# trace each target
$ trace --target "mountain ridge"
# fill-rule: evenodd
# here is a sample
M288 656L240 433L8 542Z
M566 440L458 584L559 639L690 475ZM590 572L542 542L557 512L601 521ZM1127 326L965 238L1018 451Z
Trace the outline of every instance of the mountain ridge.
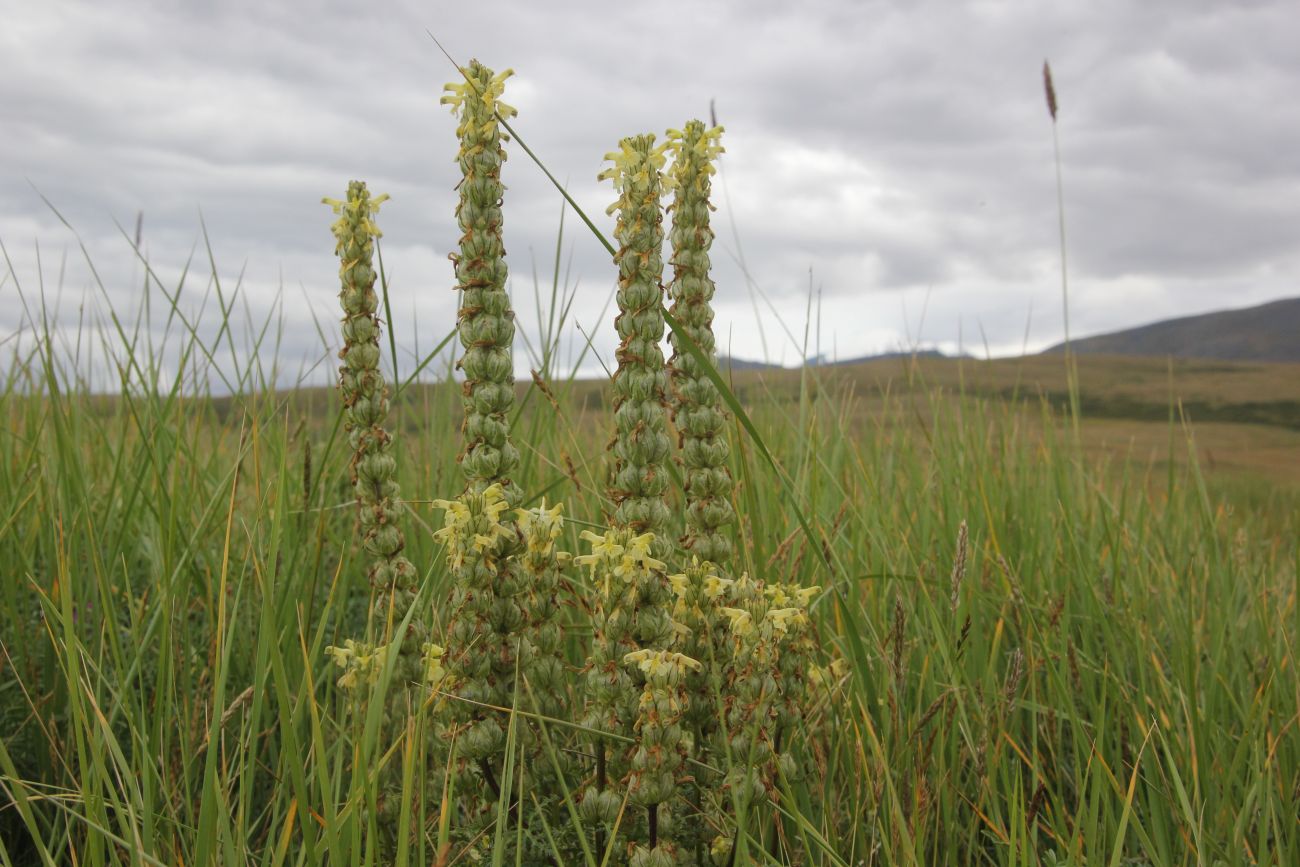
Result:
M1238 361L1300 362L1300 297L1281 299L1247 308L1236 308L1162 320L1135 327L1072 340L1070 344L1073 353L1133 356L1150 356ZM1040 354L1055 354L1064 352L1065 344L1060 342Z

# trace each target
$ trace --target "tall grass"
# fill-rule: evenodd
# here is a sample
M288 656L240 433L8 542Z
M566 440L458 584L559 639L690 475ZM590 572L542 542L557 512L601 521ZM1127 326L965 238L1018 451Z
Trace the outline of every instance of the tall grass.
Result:
M863 396L810 369L792 387L758 381L738 390L707 369L735 416L725 468L737 482L728 534L735 571L772 584L827 587L812 613L821 648L838 659L806 714L812 769L780 780L780 821L754 828L738 864L1300 864L1300 688L1296 656L1299 516L1278 516L1267 498L1217 496L1191 460L1156 480L1146 464L1105 465L1081 452L1077 411L922 387ZM109 310L83 333L116 368L116 395L93 394L79 341L69 345L44 312L41 288L19 285L31 338L14 344L0 391L0 565L0 864L299 864L468 863L449 825L463 799L446 743L423 736L439 696L400 692L390 663L376 689L410 705L391 715L382 699L360 708L325 662L325 648L363 634L379 599L356 552L350 449L337 396L313 389L276 391L278 319L253 324L254 352L235 354L232 317L241 290L223 290L213 264L208 318L182 315L181 291L148 272L139 310ZM610 511L600 459L612 397L559 372L556 350L571 305L557 268L530 352L544 375L519 388L507 421L521 453L512 478L522 505L563 499L569 518L561 547L578 551L577 532ZM410 498L405 553L420 574L412 612L437 612L452 590L427 497L459 488L460 385L413 385L427 358L410 370L390 370L397 487ZM563 787L570 759L553 748L572 721L527 714L528 696L512 698L496 799L472 852L498 863L530 820L552 841L579 824L572 783L560 811L537 808L531 781L551 772ZM167 339L144 340L135 326L153 305L168 312ZM618 863L623 854L588 845L581 833L584 864ZM419 833L392 841L378 823L390 815ZM566 642L568 663L581 664L581 635ZM1170 437L1194 437L1171 412ZM243 358L228 372L214 360Z
M749 848L754 861L817 863L1296 863L1299 859L1295 532L1279 533L1276 513L1213 499L1195 464L1178 469L1173 487L1149 484L1147 466L1080 466L1054 415L956 394L886 399L887 412L863 416L859 399L808 378L802 392L749 390L754 427L790 479L784 494L748 436L737 434L730 469L739 481L737 555L752 575L835 588L815 611L819 634L848 660L844 688L814 709L834 736L817 746L818 773L790 783L790 814L775 845ZM36 321L37 340L11 358L1 395L0 478L8 495L0 512L1 780L0 861L6 864L355 864L374 858L364 795L382 764L395 762L409 778L424 772L414 743L383 749L370 719L351 730L323 649L363 629L372 591L353 555L347 460L336 401L328 392L264 392L249 385L272 380L254 356L231 397L213 397L210 376L191 377L189 394L157 375L160 359L142 347L120 363L120 395L91 395L67 349ZM517 478L526 498L563 497L572 515L599 516L599 413L562 379L544 396L523 388L514 428L530 432ZM455 480L455 386L409 386L393 406L402 491L443 491ZM448 583L429 533L412 533L406 551L421 568L421 600L443 599ZM401 854L404 863L432 863L441 835L439 805L423 804L421 844ZM172 349L194 360L211 355L194 322ZM790 497L807 516L819 544L799 531Z

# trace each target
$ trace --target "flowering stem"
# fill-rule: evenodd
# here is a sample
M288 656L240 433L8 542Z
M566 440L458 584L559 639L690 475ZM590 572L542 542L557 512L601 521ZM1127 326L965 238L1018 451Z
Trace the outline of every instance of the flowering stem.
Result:
M617 331L621 339L617 352L618 367L613 379L616 437L613 444L614 462L610 493L616 505L613 524L639 534L654 533L656 556L663 558L672 547L667 531L672 518L664 498L668 480L664 467L670 448L663 409L667 382L663 353L659 346L665 327L662 309L662 251L661 170L665 161L662 147L655 147L653 134L622 139L619 150L606 156L614 164L599 177L612 180L620 197L609 209L618 213L615 236L620 246L615 258L619 271Z
M732 479L728 468L729 446L725 436L726 417L719 392L704 370L713 363L715 352L712 300L715 288L710 276L709 250L713 239L709 216L712 206L709 200L714 159L724 151L719 142L722 127L707 130L702 122L693 119L681 130L668 131L668 149L675 155L671 173L674 194L671 231L673 279L667 291L673 301L671 312L680 325L669 337L674 350L670 365L674 398L672 410L685 472L686 528L683 547L702 561L711 562L726 571L731 559L731 540L722 532L736 517L731 503ZM682 336L694 343L702 359L691 353Z
M514 401L514 379L511 346L514 334L513 314L505 288L507 276L502 231L501 202L505 191L499 175L506 157L497 116L512 116L516 111L499 99L512 70L497 74L474 59L463 71L465 82L447 85L448 95L441 100L461 117L457 132L461 142L458 160L462 173L456 217L462 232L459 252L453 255L458 289L462 291L458 330L464 353L458 364L466 376L462 400L464 409L462 467L471 491L478 492L493 484L501 484L512 506L519 499L509 477L519 462L519 455L509 438L507 415Z
M377 314L376 274L373 264L374 240L381 235L372 219L387 196L371 197L363 181L351 181L346 200L324 199L340 217L331 227L337 241L336 252L340 259L340 300L343 313L340 387L346 414L346 428L354 452L350 468L364 550L373 559L369 578L379 594L380 608L387 619L386 632L404 619L416 593L417 572L402 552L406 544L399 524L404 510L396 478L396 462L391 453L391 438L384 426L389 406L389 395L379 364L380 323ZM419 648L418 636L410 629L399 645L404 659L414 657ZM416 672L405 668L397 675L404 681L416 678Z

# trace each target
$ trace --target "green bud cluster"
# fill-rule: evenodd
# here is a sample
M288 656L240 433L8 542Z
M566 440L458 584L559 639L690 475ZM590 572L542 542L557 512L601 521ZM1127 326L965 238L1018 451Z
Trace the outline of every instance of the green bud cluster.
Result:
M790 666L784 659L791 646L799 642L809 627L807 609L819 588L795 588L782 585L764 585L742 576L727 589L731 604L719 609L729 622L731 646L725 673L724 728L725 748L730 761L723 787L739 818L774 798L777 776L794 772L789 753L781 751L780 737L782 712L788 699L804 700L804 680L790 678ZM729 852L727 841L715 840L713 852Z
M436 733L451 736L458 760L445 766L456 795L455 837L469 859L486 858L499 803L507 802L507 861L529 864L577 857L579 835L594 833L597 846L631 867L734 863L735 840L756 812L771 818L780 780L796 773L794 741L811 701L832 695L844 673L842 659L822 668L807 611L817 589L729 578L734 514L724 405L699 356L714 359L709 195L722 131L693 120L658 147L652 134L625 138L600 176L616 187L618 369L613 379L615 430L609 465L609 530L581 533L591 552L574 558L557 547L565 529L561 506L525 508L512 476L521 459L509 436L508 417L514 402L513 321L502 240L502 123L515 110L500 100L509 71L497 75L474 60L442 100L458 116L461 244L453 259L461 299L457 331L463 350L462 495L432 502L445 513L437 532L454 585L446 612L446 649L430 642L420 617L400 636L391 629L412 611L417 571L403 555L402 512L386 420L389 398L379 368L379 324L371 258L378 204L358 182L335 207L344 314L341 378L361 536L387 627L326 650L357 700L391 668L404 683L420 681L437 692ZM555 726L544 756L539 726L526 721L514 731L532 798L516 805L502 790L511 705L546 717L579 722L593 742L595 766L585 780L568 780L584 752ZM583 676L580 713L572 707L560 601L569 564L589 570L591 646ZM679 559L667 498L669 442L666 395L670 386L684 482L684 534L681 540L691 563L670 576ZM672 335L673 361L664 365L663 192L671 190L673 276L667 292L681 333ZM399 835L383 794L377 818L388 845ZM568 831L568 793L576 787L581 824ZM407 690L392 690L389 705L410 705ZM384 727L405 723L385 707Z
M665 162L663 147L654 147L654 136L649 134L622 139L619 150L605 155L614 164L598 176L612 181L620 197L607 211L618 215L614 234L619 246L615 259L619 271L616 328L621 341L616 353L618 365L613 382L616 435L611 447L614 457L609 494L615 503L614 525L628 528L636 534L653 533L656 555L663 558L673 549L668 531L672 518L664 498L669 479L664 466L671 449L664 410L667 375L660 343L665 327L662 311L662 168Z
M501 780L500 768L507 739L507 722L498 709L515 702L551 718L567 719L567 689L558 596L563 568L572 558L555 544L563 532L562 506L510 510L501 485L495 483L478 494L468 490L455 500L433 500L434 507L444 510L444 524L433 536L445 545L448 569L455 578L447 650L429 661L441 679L441 689L459 699L446 703L444 720L455 734L458 754L469 762L458 770L495 790ZM542 807L558 820L562 792L549 761L532 762L529 773ZM497 793L483 791L465 798L466 813L460 830L469 841L491 821ZM542 744L531 727L521 735L535 752ZM541 838L527 837L526 849Z
M684 721L691 735L694 764L686 794L692 810L686 816L678 842L687 847L707 846L725 824L725 808L716 797L710 798L706 793L716 792L722 780L713 769L724 764L725 750L718 750L718 703L726 688L725 674L731 648L729 621L720 609L730 601L735 581L719 576L714 564L693 559L685 571L669 578L676 599L672 613L673 620L680 625L679 646L686 655L702 662L700 668L685 672L685 691L692 698L684 714Z
M517 510L521 494L511 479L520 455L510 440L507 417L514 400L513 356L514 316L506 289L501 207L504 188L500 178L506 140L498 118L516 114L501 98L510 70L498 74L474 60L462 70L465 81L447 85L443 101L458 115L459 165L463 175L456 215L462 234L459 253L453 256L461 302L457 332L464 351L458 366L464 371L461 467L468 485L459 500L434 502L446 510L445 527L436 534L445 540L454 585L447 651L440 660L447 673L444 688L460 699L447 705L451 731L470 774L481 774L492 792L469 806L471 819L490 820L497 793L507 729L501 713L484 706L509 707L515 702L546 716L564 718L568 695L558 600L563 567L570 557L555 546L563 527L560 506ZM543 807L553 813L561 786L550 786L551 763L541 760L532 765L533 780L540 785ZM541 748L533 731L531 749Z
M400 523L403 512L390 437L384 426L390 402L380 365L380 326L377 314L376 274L372 264L374 239L381 235L372 219L387 196L371 197L364 182L352 181L345 201L325 199L339 217L332 227L340 264L343 348L341 352L340 384L348 434L353 453L350 469L357 504L363 549L371 558L370 579L379 594L379 608L385 618L384 636L405 618L416 596L418 575L413 565L402 553L405 543ZM413 620L406 634L392 641L399 654L395 677L403 683L421 679L421 645L426 633L421 622Z
M338 217L332 226L340 266L343 348L340 353L340 387L345 413L345 424L352 451L350 474L357 505L362 548L371 560L369 578L376 591L375 615L383 619L369 627L375 643L347 639L341 647L327 647L326 652L343 672L336 683L351 695L358 708L364 708L370 689L391 665L394 688L387 691L382 722L387 738L406 726L410 697L405 687L439 675L440 648L426 641L428 630L423 618L414 615L406 622L417 594L418 573L403 553L405 542L400 524L405 509L400 499L391 439L384 427L389 407L388 391L380 368L380 328L373 262L374 240L381 235L373 219L386 196L371 197L364 182L352 181L345 200L324 199ZM400 769L393 763L380 778L376 819L386 839L391 842L398 836Z
M516 556L524 546L515 526L501 519L519 497L509 475L518 463L518 452L509 440L507 414L513 402L513 314L505 287L507 272L503 254L501 205L504 188L499 176L505 155L497 114L512 115L515 110L499 100L511 70L498 74L476 61L461 69L465 81L447 85L443 100L459 118L457 134L460 144L457 160L462 173L456 216L462 232L459 253L452 255L461 301L457 332L464 351L458 365L464 372L461 468L467 479L467 491L459 501L435 501L448 512L442 534L448 542L449 567L455 579L445 665L449 676L448 686L461 700L448 705L461 756L478 761L485 774L492 775L492 762L505 747L506 731L497 714L474 703L508 707L513 700L518 637L528 623L527 582Z
M509 476L519 463L519 453L509 440L507 415L514 401L514 379L511 347L515 331L514 316L506 289L507 270L502 235L502 200L505 188L499 176L506 156L502 143L509 138L502 132L496 115L513 116L516 110L499 100L512 69L498 74L475 60L461 70L466 81L447 85L441 103L450 105L460 121L457 131L460 147L457 159L462 173L456 217L462 233L459 253L452 255L458 287L462 294L457 331L464 353L458 364L466 376L462 401L464 407L462 469L472 490L479 491L493 484L501 484L512 506L518 500Z
M538 507L516 510L518 532L523 541L523 549L517 556L527 587L525 604L529 619L519 644L520 662L518 666L525 682L519 689L521 702L529 709L551 719L572 720L567 664L564 655L564 633L560 610L564 572L572 561L572 555L556 548L564 526L561 503L548 509L544 499ZM533 726L524 730L531 756L528 771L539 810L554 833L565 839L574 833L564 797L565 786L559 777L566 776L571 764L568 751L549 753L539 728ZM543 855L548 851L543 834L533 838ZM522 863L550 863L544 858Z
M674 351L669 365L673 392L672 418L678 431L686 502L686 528L683 549L726 570L731 561L732 543L724 531L735 519L731 498L733 483L728 467L729 447L725 435L726 415L719 392L677 332L669 338ZM670 173L675 194L669 210L672 214L671 235L673 277L667 291L672 300L671 312L685 334L711 362L715 359L715 340L712 328L714 284L710 277L710 249L714 235L710 227L710 191L715 159L724 151L720 143L722 127L707 129L699 120L691 120L683 130L668 130L668 150L674 158Z
M538 713L554 718L563 717L567 703L566 672L563 657L563 631L559 616L561 580L564 567L571 559L571 555L557 549L556 543L563 531L562 503L548 509L544 501L537 508L517 510L517 523L524 545L518 559L527 587L526 604L528 623L524 636L521 666Z
M635 848L630 864L645 865L675 862L678 849L673 845L671 811L659 808L675 796L684 761L690 746L690 736L681 722L689 701L685 687L686 674L703 669L699 662L678 652L644 649L625 654L624 664L636 667L644 680L638 708L636 748L631 758L628 780L629 801L650 811L654 818L648 845Z
M810 619L806 616L795 618L790 624L784 636L783 649L777 658L777 670L781 699L777 707L778 732L782 735L782 746L789 748L789 737L795 732L803 729L804 714L815 692L815 687L811 679L813 672L817 671L818 647ZM777 608L795 606L806 611L820 588L804 588L790 584L768 584L764 591L769 603Z
M588 567L597 592L592 614L593 642L585 677L586 705L583 724L592 730L635 739L644 679L638 669L628 669L626 658L647 648L666 648L672 644L678 628L668 613L669 589L665 564L653 556L654 540L653 534L634 535L629 528L614 528L601 535L585 530L580 537L591 543L591 553L573 558L576 565ZM601 740L596 746L599 766L593 784L584 791L581 803L582 816L589 824L611 828L622 809L624 781L631 770L636 748Z
M433 535L446 544L448 569L456 580L452 596L447 652L442 660L449 676L443 686L462 700L449 702L447 709L458 737L458 751L466 758L477 761L497 757L505 747L506 730L498 714L482 706L509 707L513 700L516 663L516 637L528 623L526 579L517 559L523 544L516 524L502 519L509 508L502 485L494 484L478 493L468 491L456 500L433 500L434 507L444 509L444 526Z
M618 150L605 156L613 164L597 177L612 181L619 197L606 211L617 216L618 315L615 322L620 339L613 382L615 425L608 493L615 505L611 529L602 536L588 531L582 537L592 543L592 552L576 561L590 566L598 591L593 613L593 645L586 673L586 724L592 729L633 739L633 747L600 741L596 744L597 766L594 783L585 789L580 807L587 822L608 831L621 812L625 792L648 811L645 826L632 819L621 826L624 840L650 843L641 849L636 862L657 863L664 851L657 851L659 806L675 792L677 764L665 764L658 716L645 722L646 672L626 665L640 654L664 652L676 639L676 626L670 615L671 592L664 559L674 550L667 531L672 519L665 499L668 477L665 468L671 446L664 409L667 378L660 342L665 328L662 310L662 168L666 159L651 134L622 139Z

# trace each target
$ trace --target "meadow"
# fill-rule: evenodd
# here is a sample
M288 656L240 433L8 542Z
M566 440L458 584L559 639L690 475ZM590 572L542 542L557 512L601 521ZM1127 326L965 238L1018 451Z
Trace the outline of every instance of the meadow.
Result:
M799 766L778 764L762 821L738 819L723 864L1300 864L1300 680L1296 668L1300 550L1294 382L1286 368L1200 369L1081 359L1077 415L1071 409L1063 357L988 362L907 360L857 367L721 374L734 522L724 528L737 578L821 590L807 610L812 657L822 676L798 709ZM383 624L385 590L367 578L368 556L359 548L349 416L333 389L276 390L273 346L251 354L218 381L210 332L177 313L165 348L139 339L131 310L111 316L105 357L122 358L118 395L89 394L73 347L35 320L36 339L13 353L0 394L0 565L0 863L9 864L526 864L524 835L554 842L548 863L625 864L628 853L586 827L578 793L590 771L578 743L593 724L530 710L531 684L515 682L511 700L485 709L509 734L495 804L473 807L434 719L439 687L404 688L390 663L360 692L346 687L326 651ZM610 493L608 445L617 395L608 383L579 380L550 353L566 323L560 286L532 378L513 387L507 427L520 456L511 476L522 506L564 502L560 549L585 554L581 531L603 529L620 504ZM385 346L394 481L403 494L404 550L419 579L404 622L424 619L436 644L450 647L449 602L461 591L437 499L463 490L462 383L421 384ZM577 674L591 653L600 582L577 569L556 590L564 671ZM683 467L665 463L672 534L687 533ZM734 770L695 763L677 776L728 780ZM150 282L145 289L163 309L176 288ZM457 821L477 811L477 835L466 841Z

